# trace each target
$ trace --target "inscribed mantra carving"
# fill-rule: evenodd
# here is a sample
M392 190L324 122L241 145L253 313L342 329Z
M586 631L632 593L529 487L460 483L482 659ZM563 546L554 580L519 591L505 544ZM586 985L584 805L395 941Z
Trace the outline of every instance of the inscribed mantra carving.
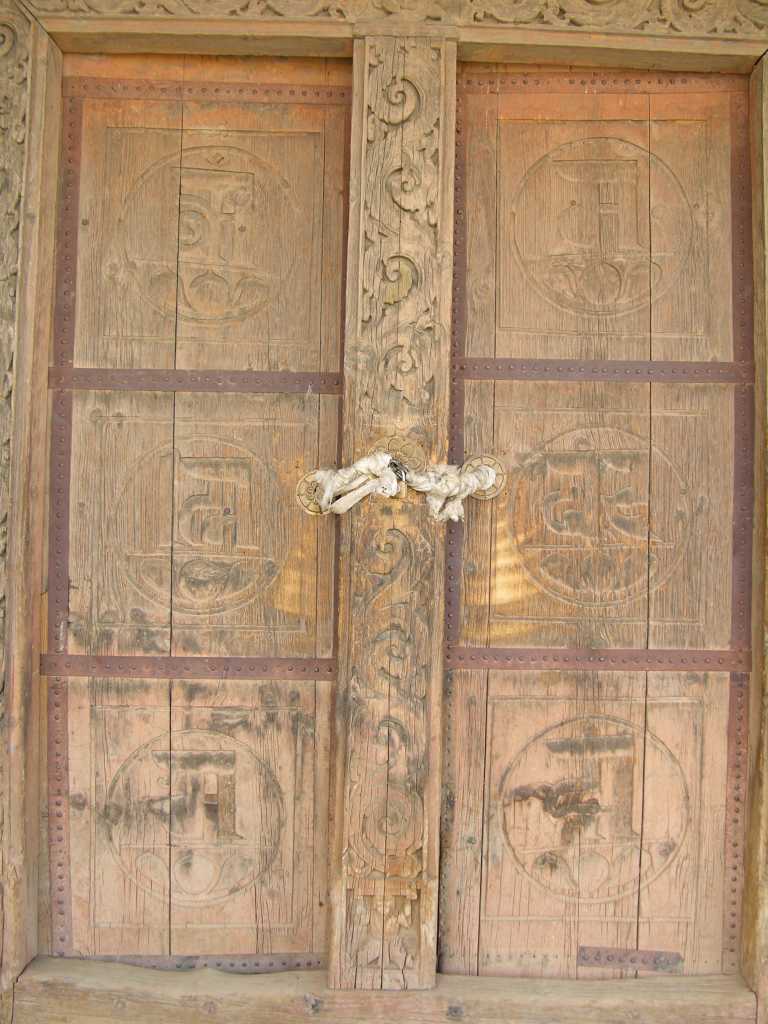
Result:
M688 791L679 762L659 738L623 719L602 715L589 715L562 722L533 737L509 764L503 778L497 800L503 833L517 868L548 893L587 904L615 900L650 883L671 867L686 835L688 824ZM666 779L665 814L654 820L660 833L650 834L641 827L643 777Z
M109 523L109 536L122 570L141 594L154 604L194 614L221 614L249 604L274 581L280 570L280 554L270 548L269 538L282 526L278 502L264 502L264 497L276 488L273 471L241 445L205 436L191 436L175 446L160 447L142 457L128 472ZM173 472L173 539L167 521L155 519L156 535L148 535L145 526L147 504L153 502L157 481Z
M514 201L514 250L531 285L548 301L563 309L587 315L619 315L645 306L649 300L654 302L674 286L691 247L692 220L689 202L678 179L663 161L630 142L613 138L590 138L565 144L547 153L526 172ZM653 206L647 218L651 178L653 182ZM551 219L543 216L546 208L555 208Z
M286 814L281 787L268 765L255 756L251 749L223 733L194 729L156 737L138 749L121 765L109 783L103 817L110 849L125 873L146 893L167 901L170 886L173 903L195 905L230 899L234 894L256 882L270 866L278 852Z
M184 150L182 169L177 155L156 163L141 174L125 199L121 215L121 251L110 272L116 276L118 265L133 278L142 296L166 317L178 315L186 320L219 322L249 318L273 301L298 256L290 240L300 233L301 212L289 184L276 168L260 157L235 146L196 146ZM147 252L147 218L163 218L169 192L180 189L178 266L169 265L166 254ZM275 273L274 250L283 253L280 278ZM165 240L158 236L155 243L165 249Z
M574 604L597 606L622 603L660 585L673 573L682 556L693 518L688 486L669 456L646 439L613 427L592 427L558 434L523 460L510 510L515 538L525 568L534 586L551 595ZM656 514L649 530L649 481L670 497Z

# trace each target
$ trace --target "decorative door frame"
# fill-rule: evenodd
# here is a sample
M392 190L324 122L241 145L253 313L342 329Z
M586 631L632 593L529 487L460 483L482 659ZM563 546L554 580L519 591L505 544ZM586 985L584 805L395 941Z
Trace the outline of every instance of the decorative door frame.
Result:
M437 410L425 430L437 453L446 436L452 271L453 135L456 60L662 70L666 72L723 71L751 74L751 112L757 437L764 440L768 295L768 10L763 0L707 0L692 7L680 0L380 0L51 0L0 0L0 210L6 230L0 234L0 357L5 381L0 407L0 517L0 539L0 598L5 605L4 686L0 719L0 837L3 956L0 972L0 1021L11 1020L14 982L38 952L37 920L47 870L39 864L41 682L38 666L45 621L44 558L48 354L52 331L55 212L60 168L57 160L64 123L61 96L61 53L198 53L355 58L347 342L348 352L378 345L361 312L373 288L361 254L363 197L376 163L376 132L404 132L389 106L408 102L407 94L388 95L374 68L402 59L437 139L431 158L436 180L421 190L422 209L435 230L409 233L407 209L393 253L407 247L432 268L420 286L434 314L428 330L445 341L436 365ZM763 651L768 634L763 619L765 454L761 443L756 444L754 541L755 569L752 634L754 684L749 712L752 783L742 939L742 967L746 984L758 995L758 1019L768 1021L768 710L763 711ZM417 898L426 908L419 939L424 958L415 966L414 988L434 984L435 921L439 779L425 783L424 883ZM502 1019L514 1009L504 984L462 977L460 990L483 1020ZM440 659L433 636L423 652L432 667L425 686L435 699L429 714L411 723L424 750L437 749L440 735ZM444 1009L449 1018L465 1012L442 982L434 993L412 993L414 1019ZM332 932L331 979L335 987L354 988L357 983L343 957L344 915L337 912ZM349 883L342 868L343 828L339 828L331 876L337 909L350 892L365 892L365 879ZM348 1004L335 992L331 1020L362 1006L359 991ZM338 741L354 757L354 730L342 721ZM430 589L442 579L442 550L435 544ZM386 1017L406 1005L369 993ZM336 782L342 821L349 798L342 769ZM347 381L347 398L355 402L356 382ZM364 439L372 422L357 425ZM345 441L350 454L360 439ZM354 551L354 526L348 539Z

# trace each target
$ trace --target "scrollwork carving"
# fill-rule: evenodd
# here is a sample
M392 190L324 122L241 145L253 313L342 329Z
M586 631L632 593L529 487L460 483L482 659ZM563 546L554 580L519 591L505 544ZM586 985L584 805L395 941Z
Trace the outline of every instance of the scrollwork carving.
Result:
M268 19L283 18L297 20L325 19L353 23L366 20L391 18L410 23L461 25L505 24L533 27L665 35L716 36L747 38L768 36L768 6L764 0L239 0L53 0L26 0L30 9L41 15L66 13L99 16L124 15L142 17L192 16L201 17Z
M428 984L436 952L425 945L426 917L434 912L436 883L429 851L439 812L426 787L432 705L441 682L435 638L439 628L440 559L437 534L422 505L408 495L384 504L373 500L351 520L349 591L350 631L340 663L346 699L347 758L344 796L345 830L337 948L343 951L336 971L340 984L368 988L406 988ZM380 36L366 39L358 73L366 104L366 131L360 163L353 171L360 183L358 289L349 309L346 404L353 425L346 435L367 448L386 434L398 445L421 445L433 462L446 431L448 367L446 351L447 304L442 295L442 266L448 255L448 225L440 223L440 173L444 116L447 44L431 40Z
M468 0L468 8L475 23L492 23L619 32L701 36L712 35L747 37L766 34L768 30L768 6L764 0Z

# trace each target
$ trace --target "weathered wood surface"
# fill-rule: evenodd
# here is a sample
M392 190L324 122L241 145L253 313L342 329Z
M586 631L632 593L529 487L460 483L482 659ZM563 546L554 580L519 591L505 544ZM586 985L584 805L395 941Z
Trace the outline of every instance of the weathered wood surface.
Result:
M17 987L14 1024L101 1024L137 1021L163 1021L167 1024L205 1024L220 1018L250 1024L297 1024L304 1021L327 1021L331 1024L362 1024L400 1020L410 1024L442 1024L449 1019L475 1024L583 1024L586 1019L601 1024L674 1024L731 1024L755 1021L755 999L738 978L641 979L635 982L555 982L551 980L475 979L440 976L434 991L376 994L327 990L324 973L307 972L261 977L245 977L206 970L184 975L165 975L121 965L41 959L30 965Z
M464 535L460 639L482 669L483 656L537 647L554 668L563 647L599 657L607 672L453 671L446 718L440 964L447 971L525 976L610 977L640 969L616 965L624 950L672 953L679 973L734 971L733 934L738 926L743 823L739 802L746 764L742 681L726 674L656 673L643 651L748 648L747 634L734 627L745 571L740 565L739 457L749 450L749 430L739 430L739 392L732 386L655 380L657 361L749 360L742 325L750 313L738 288L738 254L747 237L740 210L743 80L644 76L581 80L577 72L528 74L518 68L463 69L460 78L461 195L467 198L456 260L468 268L456 291L460 342L488 378L462 381L465 451L493 451L509 470L507 490L486 506L469 505ZM632 360L623 379L578 379L586 360L609 374L616 359ZM547 368L542 380L525 379L529 361L573 360ZM622 670L617 647L638 650L638 672Z
M550 28L658 34L676 33L698 36L734 36L738 39L768 36L768 17L760 0L744 0L736 6L728 0L705 0L693 8L683 0L670 0L662 4L655 0L588 5L581 0L565 0L554 6L545 0L457 0L451 3L432 0L346 0L334 3L323 0L247 0L234 8L225 0L149 0L139 8L132 0L112 0L108 5L99 0L22 0L26 6L45 21L51 16L77 12L95 18L118 16L209 18L229 17L241 21L280 21L331 20L341 25L351 25L376 19L380 30L390 23L412 31L423 26L468 25L482 27L545 25Z
M578 964L578 946L666 950L683 956L679 969L692 975L723 971L722 915L726 891L723 833L726 795L726 742L729 692L728 675L637 673L488 673L455 673L450 692L445 783L450 794L445 841L440 966L450 972L586 978L634 975L635 968L617 969ZM480 797L477 764L485 763L485 783ZM487 724L477 721L479 710L487 707Z
M58 89L59 54L45 34L12 2L0 3L0 103L4 112L0 124L0 212L4 225L0 249L3 271L0 286L0 365L3 383L0 399L0 442L4 454L0 471L0 663L0 930L1 934L0 1011L3 1021L10 1020L10 985L37 950L38 855L40 800L39 704L40 690L37 663L40 642L44 466L45 446L45 363L51 300L51 277L60 105Z
M434 980L437 911L443 555L442 532L427 516L422 499L411 492L396 502L370 502L352 514L343 527L340 597L337 777L332 892L331 975L332 985L345 988L428 988ZM394 435L405 447L406 461L420 451L430 461L445 461L448 393L455 45L427 38L368 37L355 45L356 102L353 133L345 379L344 463L349 463Z
M768 715L763 698L763 687L755 686L751 696L750 729L752 780L749 809L750 813L746 851L743 930L741 937L741 967L748 984L759 993L759 1020L768 1020L768 950L766 946L768 935L768 758ZM753 72L750 85L750 125L752 144L753 221L755 279L755 338L765 340L768 330L768 165L768 61L763 57ZM766 584L765 553L766 522L765 509L766 474L764 445L757 445L755 475L758 513L755 518L755 592L763 595L763 601L755 601L752 628L755 663L753 679L764 679L765 664L766 622L764 617ZM765 438L766 420L766 344L756 343L756 429L758 438Z
M308 952L317 935L324 946L327 857L327 803L318 809L318 789L327 802L328 683L297 682L289 687L258 681L206 682L76 679L67 683L73 914L73 949L83 956L118 955L168 956Z
M113 387L72 391L71 467L55 464L56 479L68 495L68 614L57 646L87 656L141 655L146 679L82 677L58 681L52 723L66 721L68 790L56 798L70 803L61 828L51 821L52 841L68 853L53 880L56 899L71 907L72 933L57 929L55 950L85 955L316 954L326 949L331 681L302 677L303 659L333 656L335 627L334 524L305 516L295 500L296 481L313 467L337 461L339 398L309 390L290 393L228 393L228 370L279 371L283 383L293 374L340 371L348 103L345 69L333 64L135 57L66 59L66 90L84 92L82 150L71 157L81 176L72 260L76 267L77 302L72 302L74 348L62 361L118 374ZM185 682L168 677L153 657L223 659L256 655L290 660L295 679ZM215 372L215 393L144 389L135 374L166 369Z

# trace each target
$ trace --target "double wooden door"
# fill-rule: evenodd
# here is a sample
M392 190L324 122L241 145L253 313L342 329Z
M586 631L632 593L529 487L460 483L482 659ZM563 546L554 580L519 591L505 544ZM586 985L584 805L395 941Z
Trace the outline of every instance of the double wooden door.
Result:
M345 868L359 850L385 873L356 883L363 936L379 928L381 942L349 940L344 954L356 973L409 978L436 909L411 907L423 885L424 804L412 779L443 771L439 944L441 971L591 977L655 970L714 974L736 970L746 786L750 624L752 393L748 155L745 81L734 77L462 69L459 84L453 337L430 357L452 363L451 459L489 452L504 462L508 481L494 503L467 503L466 525L449 529L444 696L421 691L443 733L424 753L391 707L365 756L386 779L384 806L350 803L361 835L341 851ZM330 877L343 871L330 852L333 702L337 680L337 527L327 519L307 516L294 495L303 474L340 459L351 68L344 62L67 57L56 315L51 371L51 454L47 648L50 949L58 955L125 957L171 966L188 956L241 971L326 963ZM358 642L387 655L386 685L399 694L416 668L412 619L390 615L383 633ZM364 317L404 302L417 273L397 254L370 274L379 289ZM373 551L364 583L374 597L397 576L392 542ZM416 404L426 385L396 347L396 403ZM388 177L403 211L421 184L397 152ZM404 764L403 799L394 807L393 757Z

